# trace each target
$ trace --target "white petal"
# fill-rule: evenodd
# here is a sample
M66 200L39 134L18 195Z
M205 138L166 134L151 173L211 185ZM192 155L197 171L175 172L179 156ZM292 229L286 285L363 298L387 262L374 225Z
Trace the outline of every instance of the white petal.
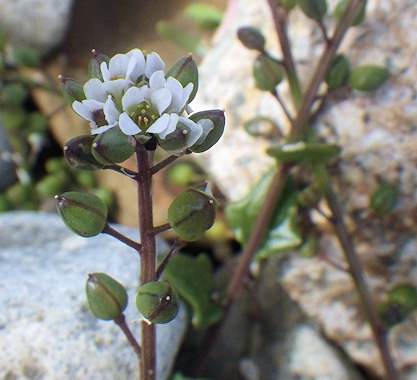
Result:
M157 53L153 52L153 53L147 55L146 63L145 76L149 79L152 74L152 73L158 70L164 70L165 68L165 64L161 58Z
M102 62L100 65L101 72L104 81L108 81L112 78L110 78L110 73L106 62Z
M93 78L84 84L83 88L87 99L93 99L101 102L105 102L107 98L107 91L104 89L103 84L98 78Z
M172 99L172 95L170 91L170 90L163 88L156 91L152 92L151 96L151 100L152 104L156 106L160 115L167 109L170 104Z
M191 83L188 83L184 89L183 94L183 103L181 107L180 107L181 109L185 107L188 102L190 96L194 88L194 84L190 82Z
M151 98L152 90L146 85L144 85L140 87L140 90L145 100L151 102Z
M92 111L89 107L82 103L78 101L74 101L72 104L72 107L75 112L80 116L85 119L91 122L93 121L92 112Z
M96 128L92 128L91 132L93 136L94 135L104 133L106 131L114 127L117 124L113 124L111 125L107 125Z
M166 82L164 75L164 72L161 70L157 70L159 71L155 71L151 76L149 80L149 85L152 90L156 90L160 89L164 87Z
M170 107L171 112L179 112L180 109L183 108L184 99L184 90L180 82L174 78L170 76L167 80L167 82L165 87L167 88L171 91L172 95L172 99Z
M174 113L169 115L169 122L165 130L159 133L159 137L163 139L165 139L167 135L175 131L178 123L179 117L178 115Z
M134 49L127 53L127 54L129 58L129 61L126 74L125 79L130 80L133 82L136 82L140 76L144 74L146 65L144 56L141 50L137 49Z
M110 76L111 80L112 78L116 79L125 78L126 75L129 62L129 58L127 55L123 54L117 54L111 58L109 62L109 68Z
M209 119L200 119L196 124L201 126L202 128L202 133L200 137L195 143L199 145L202 144L206 138L209 132L214 129L214 123Z
M181 117L181 122L185 124L189 129L188 136L186 142L187 147L189 147L193 145L198 141L201 136L203 132L203 130L202 126L197 123L193 122L192 120Z
M114 96L116 98L121 97L126 89L133 84L129 81L124 79L119 79L117 80L113 80L106 82L103 83L103 86L107 92Z
M122 113L119 118L119 126L123 133L127 135L134 135L142 131L140 129L133 121L128 115L127 113Z
M155 133L157 134L163 132L167 127L170 121L170 117L168 114L164 114L159 118L147 129L147 133Z
M135 107L144 100L144 98L140 89L136 87L132 87L127 90L122 99L122 106L124 111L128 111L133 107Z
M93 99L87 99L82 102L85 106L87 106L92 111L96 110L100 110L103 109L104 105L104 103Z
M105 116L106 121L110 124L112 124L117 123L120 113L110 95L109 95L107 100L103 108L103 109Z

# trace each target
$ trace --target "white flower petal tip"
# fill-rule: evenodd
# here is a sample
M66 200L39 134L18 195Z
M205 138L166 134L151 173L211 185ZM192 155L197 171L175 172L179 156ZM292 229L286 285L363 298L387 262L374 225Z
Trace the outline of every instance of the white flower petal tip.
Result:
M124 112L120 115L119 120L119 126L123 133L127 135L134 135L141 132L141 131L137 124L134 123L132 119L128 116L128 114Z

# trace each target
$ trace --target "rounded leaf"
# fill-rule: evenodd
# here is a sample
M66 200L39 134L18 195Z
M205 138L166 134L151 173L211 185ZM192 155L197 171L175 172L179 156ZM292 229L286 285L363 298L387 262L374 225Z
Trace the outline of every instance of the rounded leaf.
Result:
M262 51L264 50L265 42L265 38L258 28L249 26L245 26L247 27L242 27L238 29L237 34L238 38L246 48L251 49Z
M351 0L341 0L336 6L334 12L334 16L336 20L340 21L344 15L347 7L350 1ZM352 26L356 26L360 24L364 21L365 18L367 1L364 1L362 5L352 23Z
M284 72L281 63L275 59L266 54L260 54L255 60L253 66L253 76L255 80L255 84L258 89L265 91L274 91L276 86L282 81L284 77Z
M215 220L216 212L216 201L212 196L198 189L188 189L177 196L168 209L168 221L174 231L178 234L180 238L186 241L195 241L202 237L207 230L212 227Z
M340 153L341 149L338 145L334 144L316 143L306 143L301 141L299 142L272 147L267 150L267 154L275 158L281 162L303 161L314 162L324 162L336 156Z
M400 306L405 310L410 311L417 308L417 291L416 287L410 284L400 284L392 288L388 293L388 300Z
M222 135L224 131L225 123L225 118L224 111L220 110L207 110L205 111L197 112L192 115L188 118L197 123L200 120L207 119L211 120L214 126L212 130L208 134L205 139L203 143L199 144L195 144L188 149L195 153L201 153L209 149L218 142Z
M104 273L89 273L86 285L86 294L90 310L96 318L104 320L113 320L120 316L127 306L128 298L125 288L118 282L111 277Z
M350 64L345 55L339 54L335 58L326 74L325 80L328 86L329 90L334 90L343 86L346 85L349 79L350 69Z
M376 65L363 65L356 68L351 72L349 80L349 84L351 88L362 91L373 91L377 89L388 79L389 75L389 71L384 67Z
M126 135L118 128L112 128L95 137L93 142L91 151L93 156L96 160L104 165L109 165L122 162L129 158L135 152L136 141L134 137Z
M177 292L168 282L162 281L153 281L143 284L139 289L136 299L136 306L140 313L150 322L160 324L167 323L174 319L178 313L180 302L179 296Z
M383 184L374 192L371 198L370 202L370 206L373 212L379 216L384 216L392 212L396 205L398 198L398 191L396 186L389 184Z
M327 11L327 1L325 0L298 0L298 3L301 9L305 15L309 18L316 20L320 20L326 15Z
M68 228L78 235L85 237L91 237L100 234L104 229L106 225L107 215L108 211L106 206L102 200L93 194L76 192L67 192L55 197L57 201L57 210L60 216Z
M73 167L81 170L94 171L100 169L104 167L104 165L96 160L93 155L91 151L95 136L91 135L82 135L74 138L70 140L65 144L64 149L64 155L69 165Z

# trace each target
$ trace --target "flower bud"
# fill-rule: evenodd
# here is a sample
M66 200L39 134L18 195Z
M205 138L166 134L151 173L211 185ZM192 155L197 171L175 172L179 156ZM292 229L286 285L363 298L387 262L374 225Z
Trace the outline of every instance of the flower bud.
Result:
M326 75L325 80L328 86L329 90L334 90L343 86L347 83L349 79L350 69L350 65L348 60L345 55L340 54L335 57Z
M97 78L102 81L103 81L103 79L101 71L100 66L102 62L106 62L108 65L109 59L109 57L103 54L97 53L93 48L92 52L93 56L89 63L88 72L90 78Z
M386 215L392 212L396 205L398 197L398 192L397 188L393 185L389 184L383 184L374 192L371 198L370 202L370 206L373 212L377 215L381 217Z
M205 151L209 149L218 142L223 133L225 124L225 118L224 111L220 110L208 110L206 111L196 112L189 117L191 120L197 123L198 121L206 119L210 120L213 124L213 129L208 133L203 142L197 141L194 145L189 148L192 152L196 153L200 153Z
M334 12L334 16L336 20L340 21L344 15L347 7L350 1L351 0L341 0L336 6ZM362 23L365 17L367 1L364 1L362 5L352 23L352 26L356 26Z
M120 316L127 306L128 298L125 288L118 282L106 274L104 273L89 273L86 285L86 293L89 306L91 311L96 318L104 320L113 320Z
M267 154L275 158L281 162L303 161L314 162L324 162L339 154L341 149L338 145L326 143L307 143L300 141L299 142L271 147L267 150Z
M92 154L91 149L95 136L91 135L82 135L74 138L70 140L65 144L64 149L64 155L69 165L75 168L82 170L94 171L103 168L104 165L100 163L96 160Z
M309 18L316 20L320 20L326 15L327 11L327 1L325 0L298 0L298 4L305 15Z
M137 308L144 318L145 318L151 322L160 324L167 323L174 319L178 313L180 302L179 296L175 289L167 282L161 281L155 281L151 282L147 282L140 287L136 299L136 304Z
M56 195L55 198L57 201L57 209L58 213L68 228L78 235L85 237L91 237L99 234L105 229L108 210L106 206L102 200L93 194L76 192L67 192L60 195Z
M191 135L191 127L185 123L179 121L176 128L173 132L169 134L163 139L158 136L157 139L159 146L168 152L172 154L180 155L184 153L189 145L187 142Z
M238 29L237 34L238 38L246 48L260 51L264 51L265 42L265 38L258 28L248 26L246 27L242 27Z
M349 84L351 88L362 91L373 91L380 87L388 78L389 74L388 70L384 67L375 65L363 65L356 68L350 73Z
M196 64L191 55L190 55L179 60L166 74L166 78L173 77L179 81L184 88L188 83L193 83L193 89L188 99L187 103L191 102L194 98L197 92L198 88L198 69Z
M174 231L185 241L194 241L202 237L207 230L211 228L214 222L216 214L216 202L214 198L206 192L193 188L180 193L173 201L168 210L168 221Z
M94 158L99 162L105 165L113 164L122 162L129 158L135 152L136 141L134 137L126 135L118 128L112 128L95 137L91 151Z
M297 0L281 0L281 4L284 8L288 10L292 10L296 5L297 4Z
M276 86L283 80L284 74L281 63L275 59L266 54L260 54L256 59L253 66L253 74L255 81L256 87L261 90L266 91L274 91Z
M58 78L61 82L61 87L64 98L70 106L75 101L81 101L86 99L82 83L74 79L65 77L59 74Z

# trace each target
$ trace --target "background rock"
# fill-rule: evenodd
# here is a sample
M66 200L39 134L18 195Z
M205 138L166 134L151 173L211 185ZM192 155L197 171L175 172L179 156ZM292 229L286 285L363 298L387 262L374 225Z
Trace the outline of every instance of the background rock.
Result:
M417 152L415 80L417 76L417 62L415 58L417 47L416 29L411 27L417 20L417 3L412 0L400 2L369 0L366 20L361 26L350 29L341 50L347 53L353 67L363 64L377 64L386 66L391 74L389 81L375 93L361 94L354 92L347 97L332 100L317 119L315 125L320 135L341 145L343 150L340 160L332 168L331 173L336 192L345 211L352 238L364 267L377 302L384 300L387 290L399 283L417 284L417 261L415 254L417 247L416 209L417 187L416 164ZM265 154L265 148L271 144L271 140L251 137L243 129L244 123L257 116L271 117L284 133L288 128L284 115L271 95L255 89L251 71L256 53L243 47L236 37L238 27L248 25L258 26L267 37L267 49L278 57L280 56L267 2L239 1L231 0L225 20L217 36L215 47L206 57L201 67L201 90L192 107L196 109L221 108L226 110L226 131L219 144L201 156L212 177L231 201L244 197L273 162ZM299 302L302 309L319 323L325 333L343 347L350 356L372 373L382 374L382 366L368 326L363 317L350 277L346 273L318 259L302 259L294 255L282 269L281 280L292 298ZM302 78L309 78L323 47L320 30L297 9L290 16L289 31L294 54ZM404 324L390 330L389 336L397 363L410 380L417 378L417 360L411 360L417 339L417 329L409 326L416 322L413 315ZM369 197L383 181L399 186L399 201L394 213L384 219L378 218L369 211ZM324 219L313 214L321 233L320 254L343 266L343 255L329 225ZM281 96L290 104L287 88L280 85ZM328 17L325 21L331 30L335 23ZM335 0L329 2L331 12L337 4Z
M135 378L138 370L136 357L118 327L111 322L99 321L92 316L87 305L84 290L87 272L105 272L125 285L129 294L129 304L125 313L128 324L135 334L139 329L139 315L134 304L134 295L137 288L138 258L133 250L107 235L101 235L87 240L71 233L56 215L44 213L17 212L0 214L0 306L0 367L1 379L32 379L65 380L82 379L122 380ZM158 354L158 380L167 379L187 325L186 309L182 308L179 314L172 323L157 326ZM116 227L134 239L137 234L134 229ZM163 251L168 247L159 240L158 250Z

